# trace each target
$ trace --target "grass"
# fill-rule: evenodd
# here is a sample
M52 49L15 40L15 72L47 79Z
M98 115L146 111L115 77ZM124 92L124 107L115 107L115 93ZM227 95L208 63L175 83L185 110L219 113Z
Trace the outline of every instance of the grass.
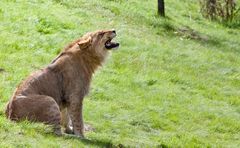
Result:
M148 0L144 1L134 0L129 1L119 0L53 0L49 1L37 0L0 0L0 82L0 147L143 147L240 147L240 32L239 27L232 28L204 19L199 12L199 5L193 0L166 0L166 10L167 18L163 19L156 15L157 2ZM58 137L51 134L51 129L44 125L25 121L20 123L15 123L7 120L4 115L4 107L19 83L32 72L47 65L67 43L90 31L105 28L116 28L118 35L118 40L121 44L121 48L112 54L104 66L95 74L92 84L90 93L84 101L84 116L85 122L93 126L95 131L86 133L87 140L80 140L76 138Z

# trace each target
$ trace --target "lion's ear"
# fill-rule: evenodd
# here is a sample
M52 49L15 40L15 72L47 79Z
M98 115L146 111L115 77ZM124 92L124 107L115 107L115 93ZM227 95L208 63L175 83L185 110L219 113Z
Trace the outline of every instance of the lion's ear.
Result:
M89 36L87 39L79 41L77 44L79 45L80 49L84 49L90 46L92 42L92 38Z

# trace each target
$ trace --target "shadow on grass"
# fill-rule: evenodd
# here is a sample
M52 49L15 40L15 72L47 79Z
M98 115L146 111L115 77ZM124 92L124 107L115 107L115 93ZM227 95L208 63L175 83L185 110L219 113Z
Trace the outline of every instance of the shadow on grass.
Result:
M232 44L236 44L240 45L240 44L230 40L231 39L225 39L218 37L204 34L199 32L195 30L194 30L188 26L184 26L182 27L177 29L174 33L181 37L181 38L194 40L202 45L213 46L218 48L218 50L220 50L224 52L229 52L240 53L240 49L239 51L237 48L230 48L229 45Z
M179 28L173 25L167 21L160 25L157 29L157 34L160 35L167 34L168 36L172 36L179 37L181 39L186 39L193 40L202 44L206 44L207 45L220 47L222 46L222 42L221 39L209 36L199 32L193 29L188 26L184 26L180 27Z
M71 135L73 136L69 135L64 137L66 139L74 139L79 140L83 143L87 145L97 146L100 147L115 148L124 148L125 146L121 144L115 145L110 141L105 140L89 139L85 139L87 138L82 139L78 137Z
M155 17L155 19L152 19L149 21L151 26L155 29L157 35L166 36L166 37L170 36L174 37L178 37L182 40L184 39L188 40L192 40L199 43L204 46L211 46L216 47L220 50L224 52L240 52L237 48L229 48L229 42L232 42L232 44L240 44L230 40L221 38L216 36L212 36L208 34L205 34L193 29L190 27L185 25L179 26L175 24L171 18L163 18Z
M89 139L82 139L81 141L85 144L98 146L101 147L106 147L111 148L113 147L116 148L114 147L118 148L122 148L126 147L121 144L115 145L109 141L104 141Z
M156 147L158 148L170 148L170 147L164 144L161 144Z
M206 35L197 31L193 29L188 26L184 26L178 27L172 25L168 22L165 22L163 26L162 24L163 31L168 33L168 35L177 36L181 38L182 39L188 39L196 41L202 44L206 44L216 46L221 46L221 40L219 39L214 38L208 35Z
M177 29L174 33L175 34L185 39L190 39L198 42L202 44L206 44L219 47L220 46L222 46L222 42L221 39L209 36L210 35L206 35L197 31L193 29L188 26L184 26L182 27Z
M0 68L0 73L6 71L2 68Z

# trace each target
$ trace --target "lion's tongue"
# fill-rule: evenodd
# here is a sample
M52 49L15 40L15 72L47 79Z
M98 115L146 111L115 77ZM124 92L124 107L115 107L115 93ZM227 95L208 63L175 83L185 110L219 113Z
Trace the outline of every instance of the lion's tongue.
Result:
M111 49L119 46L119 43L111 42L112 41L108 41L105 43L105 47L108 49Z

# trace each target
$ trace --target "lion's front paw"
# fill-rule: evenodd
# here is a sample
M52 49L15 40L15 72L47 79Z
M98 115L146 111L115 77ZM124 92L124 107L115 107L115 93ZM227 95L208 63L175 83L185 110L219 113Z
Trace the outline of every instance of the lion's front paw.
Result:
M68 128L64 130L65 133L70 134L74 134L74 131L72 129Z

